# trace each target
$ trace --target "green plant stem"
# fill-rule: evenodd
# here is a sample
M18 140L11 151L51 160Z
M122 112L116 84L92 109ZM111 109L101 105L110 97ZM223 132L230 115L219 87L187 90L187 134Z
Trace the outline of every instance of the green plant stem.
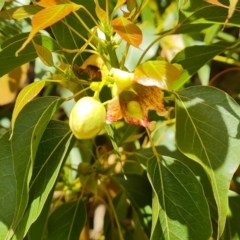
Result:
M107 50L110 57L111 67L118 68L119 68L119 64L115 50L114 45L113 45L110 37L106 35L107 45Z
M66 101L68 101L74 99L75 97L89 89L91 88L89 87L88 87L84 89L71 96L67 98L66 97Z
M125 62L125 60L127 56L128 51L129 51L130 46L131 45L127 44L124 50L120 64L120 69L123 70Z
M119 234L119 236L120 240L124 240L124 237L123 237L119 221L118 220L117 214L116 213L115 208L112 202L112 200L108 192L105 188L104 186L103 189L107 197L108 201L110 205L110 207L114 216L117 226Z

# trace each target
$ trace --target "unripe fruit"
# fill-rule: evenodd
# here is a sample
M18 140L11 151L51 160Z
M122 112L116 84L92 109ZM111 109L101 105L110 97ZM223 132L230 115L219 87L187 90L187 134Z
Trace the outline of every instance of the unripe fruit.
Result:
M76 138L81 139L89 139L94 137L101 131L104 126L106 118L106 112L105 108L102 104L102 103L98 101L91 97L83 97L75 104L70 114L69 120L69 124L72 131Z

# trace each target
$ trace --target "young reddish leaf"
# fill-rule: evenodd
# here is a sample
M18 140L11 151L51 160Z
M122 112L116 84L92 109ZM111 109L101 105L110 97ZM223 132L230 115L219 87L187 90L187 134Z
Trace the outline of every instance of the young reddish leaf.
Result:
M112 21L112 26L115 31L128 43L136 47L140 47L139 46L142 42L142 32L140 28L136 25L127 19L121 16L117 18Z
M18 115L24 106L38 94L42 89L45 85L45 81L43 80L40 81L31 83L24 88L22 89L17 98L16 101L12 116L11 129L12 133L13 132L15 121ZM11 136L12 138L12 135Z
M104 23L105 22L107 21L107 15L106 11L103 10L100 6L98 0L96 0L95 4L96 3L95 11L97 16L100 21Z
M134 74L134 81L142 85L147 86L156 86L162 89L167 89L167 90L171 89L172 84L179 78L182 72L182 68L180 65L176 64L171 64L165 61L159 60L155 61L148 61L140 65L135 69Z
M33 44L35 49L38 56L41 60L46 66L54 66L54 64L51 52L45 47L37 44L33 41Z
M70 1L68 0L42 0L38 2L35 3L38 5L45 8L57 5L64 4L70 4Z
M24 49L27 44L31 41L34 36L38 31L46 28L50 26L59 21L72 12L77 10L82 6L72 3L70 4L63 4L49 7L39 12L35 15L33 16L32 21L32 29L27 39L16 53L17 56L19 52Z

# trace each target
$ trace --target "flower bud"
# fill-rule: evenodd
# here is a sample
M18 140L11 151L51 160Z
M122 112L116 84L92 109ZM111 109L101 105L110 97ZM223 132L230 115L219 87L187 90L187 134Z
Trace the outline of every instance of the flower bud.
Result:
M104 126L106 117L106 112L105 108L102 103L98 101L91 97L83 97L75 104L70 114L69 121L70 128L75 136L79 139L89 139L94 137L101 131Z

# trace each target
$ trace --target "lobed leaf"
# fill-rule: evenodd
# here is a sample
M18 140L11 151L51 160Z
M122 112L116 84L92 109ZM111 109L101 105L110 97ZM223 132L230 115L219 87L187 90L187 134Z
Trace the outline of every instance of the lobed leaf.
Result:
M191 87L176 93L176 141L179 148L185 155L202 165L210 180L218 210L218 219L219 237L223 233L228 209L228 191L232 177L239 164L239 144L240 134L239 130L240 112L240 107L234 100L225 93L217 89L210 87L204 87Z
M121 36L127 43L138 48L142 41L143 38L141 29L139 27L129 20L121 16L119 17L118 17L113 20L112 21L112 26L115 32Z

